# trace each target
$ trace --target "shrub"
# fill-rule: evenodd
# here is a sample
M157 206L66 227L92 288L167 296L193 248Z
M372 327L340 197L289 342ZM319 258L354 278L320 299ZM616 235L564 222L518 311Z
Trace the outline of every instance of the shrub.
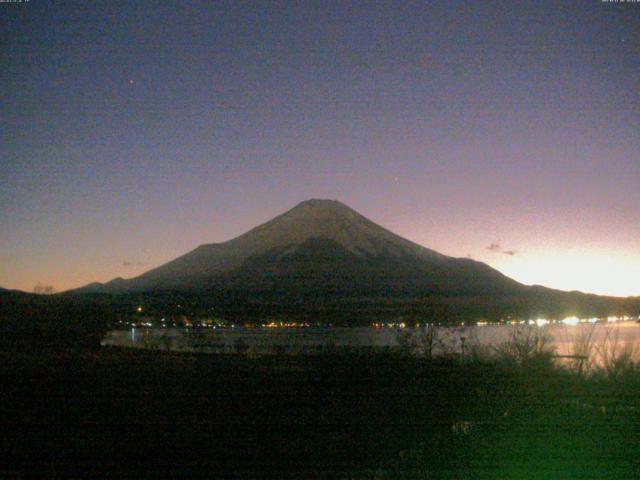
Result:
M402 329L397 331L396 338L401 352L407 355L414 356L420 356L431 360L438 349L443 349L445 346L440 332L436 326L428 324L422 327L413 329Z
M634 344L623 342L620 338L620 330L618 327L606 326L604 340L599 343L595 346L595 350L598 356L595 368L595 373L613 380L618 380L632 375L637 372L638 368L635 358L637 353Z
M550 337L545 330L535 326L527 325L517 325L511 330L507 341L493 348L498 360L508 365L519 367L550 367L552 364L552 359L554 352Z

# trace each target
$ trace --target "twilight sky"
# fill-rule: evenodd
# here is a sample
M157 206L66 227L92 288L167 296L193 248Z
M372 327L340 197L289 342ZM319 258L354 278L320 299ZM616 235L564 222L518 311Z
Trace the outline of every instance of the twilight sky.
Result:
M611 3L594 0L552 2L540 1L256 2L56 1L31 0L23 3L0 3L0 287L32 290L36 283L50 284L61 290L142 273L202 244L227 240L311 197L339 199L374 221L411 240L451 256L476 258L525 283L614 295L640 295L640 3Z

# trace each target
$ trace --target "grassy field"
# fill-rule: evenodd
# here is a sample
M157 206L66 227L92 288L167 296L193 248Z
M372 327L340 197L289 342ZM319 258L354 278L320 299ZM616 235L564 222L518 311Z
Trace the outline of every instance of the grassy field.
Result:
M359 355L338 354L315 357L256 357L185 354L110 348L96 349L3 349L0 360L1 382L2 478L53 477L153 476L227 478L564 478L637 478L640 474L640 425L638 421L640 375L636 369L615 380L610 376L584 377L564 371L544 362L523 367L496 361L445 359L424 360L393 355Z

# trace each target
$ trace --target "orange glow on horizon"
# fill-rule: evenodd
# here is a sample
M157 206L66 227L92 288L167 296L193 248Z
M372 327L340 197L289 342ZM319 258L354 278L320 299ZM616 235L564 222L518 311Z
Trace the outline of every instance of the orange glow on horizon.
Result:
M625 253L590 249L571 249L554 251L524 251L513 257L507 257L494 260L489 259L485 261L506 275L522 283L529 285L541 285L546 287L569 291L576 290L592 294L626 297L640 295L639 281L640 265L640 255L630 255Z

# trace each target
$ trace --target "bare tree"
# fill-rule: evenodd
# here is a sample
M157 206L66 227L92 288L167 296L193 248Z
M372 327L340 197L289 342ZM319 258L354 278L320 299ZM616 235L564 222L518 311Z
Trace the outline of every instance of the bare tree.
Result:
M544 330L534 326L529 325L519 326L515 327L511 330L507 341L493 348L499 359L522 367L536 363L540 365L550 365L554 351L551 336Z
M426 324L419 328L398 330L396 337L398 343L402 351L410 355L420 356L431 360L436 352L444 347L444 343L436 326L432 324Z
M33 291L33 293L38 294L48 295L56 293L56 290L54 286L50 285L44 285L39 282L34 286Z

